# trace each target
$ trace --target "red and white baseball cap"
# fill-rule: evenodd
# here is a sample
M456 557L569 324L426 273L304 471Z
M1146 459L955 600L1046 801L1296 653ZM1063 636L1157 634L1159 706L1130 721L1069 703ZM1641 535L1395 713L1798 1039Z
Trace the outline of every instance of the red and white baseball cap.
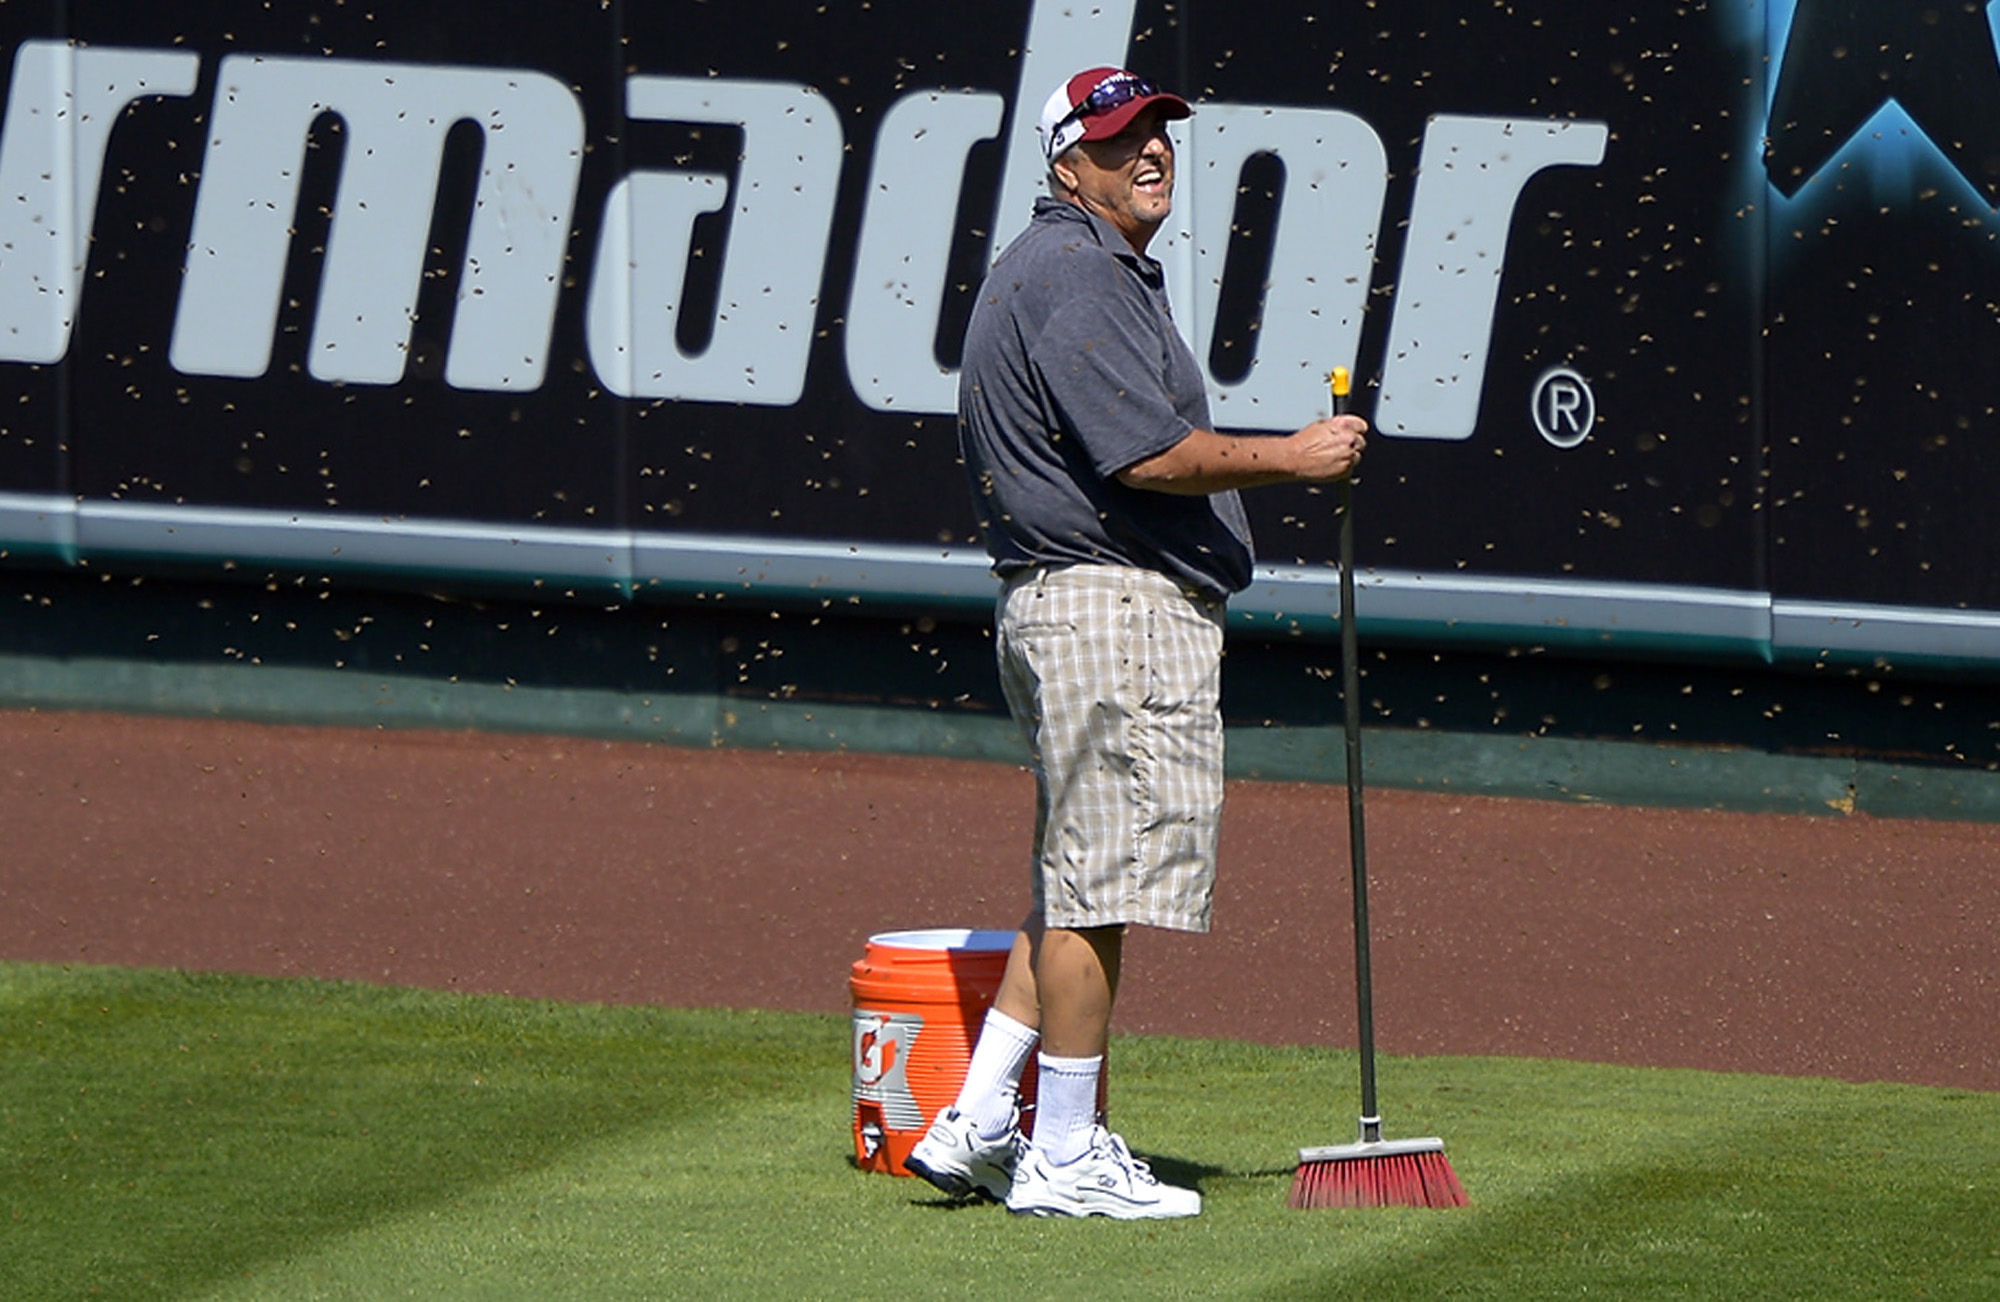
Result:
M1076 74L1054 90L1044 105L1037 128L1046 159L1053 160L1082 140L1102 139L1117 135L1148 105L1161 104L1167 120L1185 119L1193 114L1188 102L1129 71L1111 67L1099 67Z

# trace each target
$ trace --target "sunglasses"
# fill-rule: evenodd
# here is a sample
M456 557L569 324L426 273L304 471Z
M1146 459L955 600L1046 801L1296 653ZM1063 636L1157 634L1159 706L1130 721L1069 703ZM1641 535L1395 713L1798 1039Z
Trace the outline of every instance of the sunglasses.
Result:
M1120 73L1106 79L1095 87L1056 124L1056 131L1069 124L1085 117L1108 113L1133 101L1162 93L1157 87L1145 79L1126 73Z

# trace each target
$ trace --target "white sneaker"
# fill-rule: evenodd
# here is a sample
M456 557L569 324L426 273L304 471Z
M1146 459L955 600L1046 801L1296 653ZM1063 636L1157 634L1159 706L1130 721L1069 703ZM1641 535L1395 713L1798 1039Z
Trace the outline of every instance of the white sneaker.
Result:
M1159 1183L1145 1162L1133 1157L1122 1138L1099 1125L1093 1130L1089 1152L1070 1164L1052 1165L1043 1152L1032 1147L1021 1160L1006 1199L1007 1208L1015 1214L1045 1216L1102 1216L1120 1219L1176 1218L1199 1215L1202 1199L1198 1192Z
M953 1108L947 1108L938 1116L904 1162L905 1168L954 1198L979 1194L995 1201L1005 1198L1011 1189L1022 1141L1017 1127L1011 1127L999 1140L985 1140L971 1121Z

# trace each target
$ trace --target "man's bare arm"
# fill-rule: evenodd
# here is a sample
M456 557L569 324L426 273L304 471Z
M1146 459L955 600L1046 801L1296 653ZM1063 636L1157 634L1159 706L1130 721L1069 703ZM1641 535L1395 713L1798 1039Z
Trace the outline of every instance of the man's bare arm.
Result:
M1168 450L1121 470L1116 478L1129 487L1182 495L1199 495L1279 483L1336 481L1352 472L1365 446L1366 422L1352 415L1319 420L1291 435L1280 437L1233 436L1197 428Z

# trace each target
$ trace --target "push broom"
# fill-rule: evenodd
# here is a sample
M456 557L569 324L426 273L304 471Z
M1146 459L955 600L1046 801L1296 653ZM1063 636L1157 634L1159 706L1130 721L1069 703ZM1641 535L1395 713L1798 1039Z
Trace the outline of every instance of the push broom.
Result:
M1339 594L1346 762L1355 946L1361 1106L1357 1143L1302 1149L1288 1203L1294 1208L1397 1206L1446 1207L1467 1205L1466 1195L1437 1138L1384 1140L1377 1106L1362 783L1358 653L1354 591L1354 530L1351 476L1340 481ZM1349 406L1350 380L1347 368L1337 367L1329 377L1335 415L1344 414Z

